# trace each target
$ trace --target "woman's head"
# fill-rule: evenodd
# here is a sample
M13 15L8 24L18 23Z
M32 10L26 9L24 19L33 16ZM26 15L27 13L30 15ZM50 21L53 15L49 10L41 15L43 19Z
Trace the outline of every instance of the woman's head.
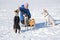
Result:
M28 4L27 1L24 5L25 9L28 9Z

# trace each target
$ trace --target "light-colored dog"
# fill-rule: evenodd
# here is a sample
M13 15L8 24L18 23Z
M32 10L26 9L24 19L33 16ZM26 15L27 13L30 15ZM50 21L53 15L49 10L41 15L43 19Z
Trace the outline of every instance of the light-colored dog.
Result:
M44 17L46 22L45 23L46 26L48 26L48 22L51 26L55 26L55 24L53 18L52 19L51 14L50 16L46 9L45 10L44 8L42 13Z
M27 28L28 30L29 19L28 21L28 17L25 13L24 16L23 14L24 18L25 30Z
M35 24L35 19L33 18L34 19L30 19L29 22L30 27L33 27Z
M29 29L27 28L30 27L31 28L35 25L35 21L33 17L33 19L28 19L28 16L25 14L23 15L24 17L25 29ZM29 26L28 26L28 25L29 25Z

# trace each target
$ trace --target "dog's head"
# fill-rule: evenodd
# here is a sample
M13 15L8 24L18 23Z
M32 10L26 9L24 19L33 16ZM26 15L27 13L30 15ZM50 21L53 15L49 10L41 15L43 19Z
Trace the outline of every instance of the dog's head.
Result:
M28 17L28 15L27 14L23 14L24 17Z
M47 9L43 9L43 13L42 13L45 17L49 14L48 13Z
M18 16L19 14L19 10L17 9L13 12L15 12L15 16Z
M47 9L43 9L44 12L47 12Z
M29 25L32 26L35 24L35 20L33 19L32 18L29 22Z
M14 12L18 14L19 12L19 10L17 8Z

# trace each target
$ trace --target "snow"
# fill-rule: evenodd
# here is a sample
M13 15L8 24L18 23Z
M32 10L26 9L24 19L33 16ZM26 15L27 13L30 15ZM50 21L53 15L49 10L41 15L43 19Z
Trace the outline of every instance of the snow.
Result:
M31 1L28 1L30 5L29 9L30 8L31 11L31 14L32 14L32 18L35 18L36 23L35 26L31 28L28 28L28 30L25 30L25 27L22 27L22 25L21 25L21 33L20 34L18 33L16 34L16 33L15 34L13 29L13 18L14 18L14 12L13 12L14 8L16 8L17 6L19 1L17 1L17 3L16 3L16 0L15 1L14 0L12 1L12 0L8 1L7 0L4 1L4 0L0 0L1 5L0 5L0 40L60 40L60 6L59 5L60 3L59 3L60 1L59 0L54 0L52 1L52 0L49 1L46 0L44 1L44 0L41 1L41 0L40 1L39 0L38 1L36 0L36 1L33 0L32 2ZM44 26L45 22L43 15L41 14L42 13L42 10L44 7L47 7L49 13L54 19L55 20L55 24L57 25L55 27L50 27L50 26ZM25 1L21 1L21 3L23 3L26 2L26 0ZM39 2L41 3L41 5L36 5L39 4ZM4 4L7 4L6 6ZM37 4L36 4L37 1ZM36 6L36 7L33 7ZM12 3L10 4L10 3ZM31 3L33 3L31 4ZM14 5L14 4L16 4ZM5 2L6 2L6 3ZM47 2L47 3L46 3ZM8 3L8 4L7 4ZM52 3L53 3L53 4ZM33 6L34 5L34 6Z

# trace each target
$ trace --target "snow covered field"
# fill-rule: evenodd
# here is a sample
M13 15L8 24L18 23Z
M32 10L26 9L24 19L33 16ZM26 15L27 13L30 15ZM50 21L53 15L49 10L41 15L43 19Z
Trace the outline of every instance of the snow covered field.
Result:
M0 0L0 40L60 40L60 0L47 0L43 1L45 0L40 1L42 0L35 0L37 1L34 0L30 1L28 0L29 1L25 0L18 1L20 0L16 1L18 0ZM21 33L19 34L20 33L16 33L18 34L14 33L13 29L13 25L14 11L13 13L14 8L15 8L19 5L17 4L23 4L25 2L27 2L25 1L29 2L30 5L29 8L31 12L32 16L32 18L35 18L36 23L34 28L30 28L32 29L28 28L28 30L26 30L24 29L26 28L21 26ZM45 23L43 15L42 14L41 15L42 11L43 8L47 8L50 15L54 18L56 26L54 27L44 26L44 22ZM19 3L19 2L20 2L21 3ZM37 6L37 4L38 4L38 5Z

